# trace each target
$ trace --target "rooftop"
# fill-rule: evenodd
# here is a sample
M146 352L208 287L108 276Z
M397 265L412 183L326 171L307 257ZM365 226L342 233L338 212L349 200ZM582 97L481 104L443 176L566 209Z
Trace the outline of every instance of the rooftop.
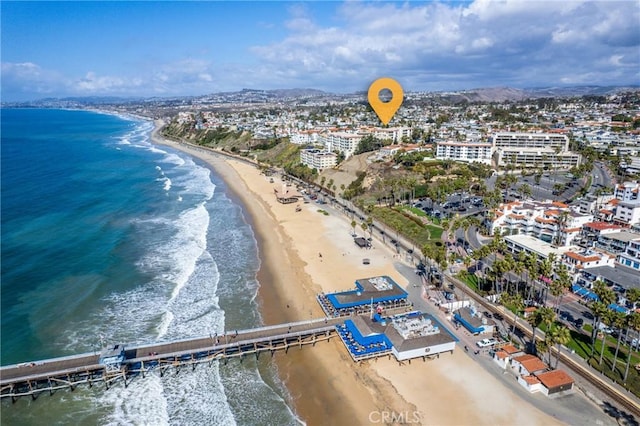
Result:
M626 288L630 288L634 287L640 289L640 272L617 265L616 267L606 266L600 266L583 269L583 272L602 278L611 283L620 285Z
M536 374L536 376L545 387L549 388L553 388L574 383L574 380L565 371L561 370L555 370Z

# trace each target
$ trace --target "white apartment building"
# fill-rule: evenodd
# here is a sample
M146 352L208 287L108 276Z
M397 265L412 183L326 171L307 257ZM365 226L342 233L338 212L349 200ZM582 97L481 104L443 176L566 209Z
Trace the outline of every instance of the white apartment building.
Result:
M615 209L615 213L613 218L613 222L625 226L631 226L640 223L640 200L636 200L634 201L621 201L616 205Z
M357 149L363 135L354 133L342 132L329 132L320 135L319 142L323 144L328 151L337 151L343 153L347 157L353 155Z
M364 135L370 134L376 138L383 140L390 140L394 143L398 143L402 141L403 137L410 138L412 133L411 128L407 127L392 127L386 128L375 127L371 128L362 128L358 131Z
M290 140L292 144L302 145L317 144L319 140L319 132L312 130L305 130L301 131L293 132L290 136Z
M581 250L582 251L574 250L569 250L563 254L562 260L568 268L571 273L578 273L581 269L602 266L614 266L614 257L608 255L591 249Z
M554 253L557 260L560 260L567 248L558 248L548 243L528 235L510 235L503 237L508 250L515 258L522 251L528 254L534 255L539 262L541 262L548 258L549 254Z
M617 256L616 261L622 265L636 270L640 270L640 234L637 239L629 241L624 251Z
M624 182L624 183L616 185L614 189L614 195L616 199L623 201L635 201L639 199L640 189L640 183L636 182Z
M500 205L495 211L495 219L489 224L491 234L498 228L503 235L512 235L521 234L528 235L546 242L561 246L567 246L572 245L574 241L580 234L583 225L593 221L593 215L576 212L563 203L547 201L543 202L532 201L524 202L517 201Z
M315 149L303 149L300 153L300 159L302 163L310 168L320 171L325 170L323 169L334 167L337 163L337 156L335 153L323 150Z
M436 150L436 158L441 160L448 159L456 161L471 162L477 162L489 165L491 165L492 153L493 152L491 143L474 142L460 142L449 141L445 142L438 142Z
M569 151L569 139L566 135L553 133L528 133L500 132L493 134L490 138L498 166L503 166L510 164L524 167L563 168L567 169L580 164L580 155Z

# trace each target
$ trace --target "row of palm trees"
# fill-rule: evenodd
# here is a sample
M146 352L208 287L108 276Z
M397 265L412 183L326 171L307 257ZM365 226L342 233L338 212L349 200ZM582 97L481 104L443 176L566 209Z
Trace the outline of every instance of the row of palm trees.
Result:
M543 306L538 308L528 320L533 328L532 343L536 341L535 336L536 328L544 324L546 328L545 339L532 345L532 349L537 349L544 353L554 345L558 347L571 341L571 334L568 328L555 322L565 294L570 291L572 284L571 274L565 264L557 261L556 255L552 253L541 262L535 255L521 252L515 257L506 252L506 245L499 232L496 232L490 242L473 252L472 257L475 260L494 258L485 275L492 284L491 292L501 295L501 303L510 305L517 312L521 312L525 305L524 300L532 300L536 292L540 294L539 299ZM619 329L611 371L615 370L622 340L626 340L632 330L640 331L640 313L636 312L625 314L613 310L608 307L617 300L615 293L601 281L596 281L593 289L599 300L592 302L590 306L594 316L591 340L591 357L595 356L598 327L599 322ZM626 298L633 305L640 300L640 289L632 288L627 291ZM452 227L468 228L473 222L466 219L453 221ZM623 380L627 379L633 348L629 346ZM606 338L602 338L598 363L602 365ZM553 298L551 307L545 306L550 294ZM508 273L519 276L519 280L510 280ZM551 353L549 353L549 364L551 364ZM525 288L519 287L524 282ZM497 253L505 253L502 257Z
M592 345L591 352L592 358L595 353L596 338L599 328L600 323L607 326L612 326L618 330L616 347L610 371L614 371L616 366L621 342L623 338L627 341L630 331L640 331L640 313L633 311L627 314L609 309L609 305L615 302L616 297L614 292L601 281L595 281L593 289L594 293L598 296L598 300L592 302L591 309L594 316L591 338ZM626 298L633 305L640 300L640 289L634 288L627 289ZM634 347L634 345L629 345L625 369L623 376L623 383L627 380L630 362ZM604 350L606 341L606 336L603 332L599 357L599 365L602 366ZM634 348L638 348L637 342Z

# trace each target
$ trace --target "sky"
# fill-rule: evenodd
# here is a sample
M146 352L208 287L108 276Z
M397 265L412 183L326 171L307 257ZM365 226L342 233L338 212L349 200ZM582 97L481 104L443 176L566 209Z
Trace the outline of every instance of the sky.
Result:
M313 88L342 94L366 90L372 81L385 75L399 80L405 91L443 91L490 87L526 88L583 85L640 85L640 4L638 0L614 2L509 0L376 2L357 1L255 2L244 1L186 2L155 1L13 2L4 0L0 3L1 67L1 101L22 101L50 97L93 96L162 97L199 95L244 89Z

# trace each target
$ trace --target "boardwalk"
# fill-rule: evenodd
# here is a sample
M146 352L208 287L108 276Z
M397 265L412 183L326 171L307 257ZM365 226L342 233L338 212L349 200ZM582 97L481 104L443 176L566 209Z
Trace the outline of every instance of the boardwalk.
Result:
M338 318L322 319L228 332L224 335L214 335L191 339L126 348L124 360L115 372L109 372L99 361L100 355L96 353L89 353L66 357L12 365L0 368L0 398L15 398L29 395L35 398L41 392L51 392L64 388L73 388L79 384L104 383L107 387L114 381L123 380L127 386L127 379L131 376L158 369L162 375L166 369L209 362L216 360L249 355L288 349L330 339L335 333L335 325L345 320Z

